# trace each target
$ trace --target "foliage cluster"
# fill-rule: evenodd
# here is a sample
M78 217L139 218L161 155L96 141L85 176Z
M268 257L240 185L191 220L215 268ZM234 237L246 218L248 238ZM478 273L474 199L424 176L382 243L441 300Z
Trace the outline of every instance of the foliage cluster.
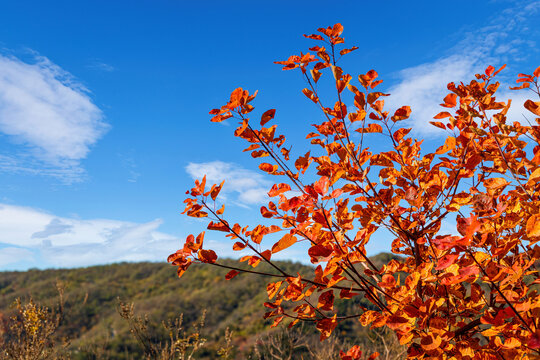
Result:
M413 138L407 120L413 113L409 105L387 110L384 99L389 95L380 89L382 82L374 69L354 77L338 65L340 59L359 47L343 48L342 26L337 24L306 36L318 43L308 51L278 62L286 70L299 70L306 84L302 92L320 111L320 119L305 133L311 144L294 158L284 135L278 133L277 125L267 125L276 115L275 108L263 112L259 122L252 119L256 94L240 88L234 89L227 104L210 111L213 122L236 119L240 123L233 134L248 143L247 150L253 158L262 158L259 169L277 179L268 193L270 201L260 208L262 222L253 228L225 218L225 205L217 199L224 183L206 186L206 177L196 181L186 200L184 213L191 217L209 219L207 230L223 232L233 243L233 251L247 250L250 254L240 258L240 263L246 262L252 269L222 264L214 251L203 246L205 232L188 236L184 247L168 257L181 276L194 262L229 268L226 280L248 271L268 278L265 318L274 318L274 326L287 318L292 326L300 322L314 323L323 341L342 323L354 318L366 327L391 329L408 349L408 358L489 359L526 359L540 354L540 296L539 292L540 226L540 102L528 99L524 104L525 121L506 117L512 101L497 99L500 84L495 78L504 66L497 70L492 65L468 83L449 83L441 105L444 109L430 122L444 134L445 140L438 148L424 149L423 142ZM316 267L309 276L288 271L273 260L273 255L301 242L309 244L307 254ZM365 245L379 237L388 237L393 253L404 257L404 261L391 261L382 267L375 264L366 256ZM540 97L540 66L530 74L518 74L516 90L531 90L531 96ZM360 296L370 304L344 308L336 305L338 299L354 302ZM361 351L356 346L340 356L348 360L360 358ZM253 270L262 263L270 267L270 271ZM457 223L455 231L445 230L445 224Z

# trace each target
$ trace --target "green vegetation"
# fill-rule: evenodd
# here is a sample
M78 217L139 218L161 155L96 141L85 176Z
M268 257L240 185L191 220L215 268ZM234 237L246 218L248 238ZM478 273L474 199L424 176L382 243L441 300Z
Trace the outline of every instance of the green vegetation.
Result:
M0 335L9 333L8 320L18 313L17 298L23 304L35 302L48 307L53 319L62 318L59 326L53 329L57 347L61 347L73 359L140 359L145 352L151 358L183 359L183 357L158 357L157 352L168 347L169 353L176 352L170 348L171 343L183 344L185 350L198 341L193 359L244 358L324 358L323 353L346 348L347 343L358 343L384 354L384 344L378 339L381 335L362 328L356 319L342 323L338 333L342 343L331 340L320 344L313 326L299 326L290 331L281 325L276 329L270 329L271 322L262 319L266 309L261 304L267 301L264 278L260 276L239 275L229 281L222 281L228 270L215 267L193 265L194 269L179 279L171 265L159 263L124 263L85 268L54 270L31 270L24 272L0 272ZM297 263L283 262L279 265L291 273L307 273L311 268ZM335 304L352 314L362 298L357 301ZM375 258L379 263L388 262L389 254L382 254ZM56 283L62 284L63 294L60 303ZM394 341L387 334L383 334L385 341ZM200 325L202 316L206 312L204 324Z

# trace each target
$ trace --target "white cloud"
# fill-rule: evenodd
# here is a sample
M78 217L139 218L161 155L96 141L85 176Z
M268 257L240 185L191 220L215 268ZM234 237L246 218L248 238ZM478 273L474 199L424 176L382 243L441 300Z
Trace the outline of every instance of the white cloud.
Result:
M272 183L264 178L260 173L243 168L236 164L218 161L203 163L190 163L186 166L186 170L193 179L202 179L206 174L207 184L218 184L225 179L225 184L220 195L221 199L224 200L232 193L236 194L236 201L241 205L250 205L263 203L268 200L267 194L270 189Z
M168 255L176 250L181 244L180 238L158 231L163 221L158 219L145 223L136 223L124 221L105 219L96 219L84 220L72 218L58 217L38 209L4 204L0 204L0 270L10 264L22 261L35 262L31 259L39 259L38 266L70 267L91 265L123 261L165 261Z
M432 63L424 64L408 69L402 70L399 75L401 79L400 83L389 89L391 95L388 99L389 105L394 109L404 105L409 105L412 110L412 125L415 131L425 134L433 133L437 132L437 128L430 126L428 122L433 121L433 116L444 110L439 105L447 92L446 84L452 81L465 80L472 77L478 69L478 59L472 56L455 55L447 58L440 59Z
M125 261L156 261L165 262L168 255L182 247L185 238L174 236L158 230L164 221L157 219L144 223L138 223L106 219L81 219L56 216L40 209L4 204L0 203L0 270L15 269L23 270L33 267L46 268L55 267L59 268L87 266ZM205 237L205 248L214 249L220 258L229 257L235 258L252 253L248 250L238 252L232 250L233 240L216 240L210 231ZM285 260L289 259L306 262L307 243L296 245L291 251L276 254L275 259ZM272 243L266 241L263 247L268 248Z
M29 263L34 263L35 260L34 255L30 250L22 248L14 247L5 247L0 249L0 266L4 266L21 262L25 261Z
M16 150L9 154L0 154L0 170L35 173L60 177L76 178L81 175L80 161L88 155L90 148L107 130L108 126L103 120L103 113L92 101L86 88L79 83L68 73L44 57L35 56L34 63L26 63L12 56L0 55L0 132L7 136L15 145Z
M536 51L536 43L530 39L539 36L538 30L531 30L530 26L535 24L540 7L540 1L536 1L525 6L520 3L515 7L506 10L499 16L491 20L489 25L465 36L463 40L450 49L447 56L441 57L433 61L402 70L398 74L398 82L387 91L391 94L387 102L392 110L404 105L411 105L412 113L409 123L418 134L425 135L437 135L441 131L427 123L438 113L446 110L439 106L447 92L446 84L450 82L470 81L474 78L474 74L482 72L489 64L498 67L505 63L522 61L526 56ZM522 98L519 94L507 92L499 95L500 101L506 96ZM499 81L505 80L505 75L499 77ZM521 59L517 54L523 54Z

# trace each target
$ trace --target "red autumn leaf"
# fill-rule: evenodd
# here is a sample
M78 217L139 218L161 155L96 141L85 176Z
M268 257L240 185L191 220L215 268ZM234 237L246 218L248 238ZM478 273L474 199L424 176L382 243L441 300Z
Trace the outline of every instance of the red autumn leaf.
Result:
M451 265L455 263L455 261L459 258L459 254L447 254L438 260L437 265L434 270L443 270L447 268Z
M266 123L274 118L276 111L275 109L271 109L269 110L268 110L264 113L263 114L261 118L261 123L260 121L261 126L264 126Z
M215 186L215 185L212 187L211 194L210 193L212 200L216 200L216 199L222 188L224 183L224 181L223 181L219 184L221 185Z
M235 242L233 245L233 250L235 251L239 251L245 249L247 246L247 244L242 242Z
M313 245L308 251L309 256L311 257L311 261L312 263L316 263L320 261L326 261L328 257L332 254L333 250L331 247L327 247L323 245Z
M540 329L537 329L536 331L531 334L529 339L527 343L527 346L532 349L540 349Z
M230 280L235 277L235 276L239 274L239 271L236 270L232 270L228 272L225 277L226 280Z
M333 310L334 300L335 296L332 290L324 292L319 296L317 307L317 308L321 310L331 311Z
M340 351L340 354L341 360L357 360L361 359L362 353L359 346L355 345L348 350L346 354L342 351ZM371 360L375 358L370 359Z
M215 252L212 250L207 250L201 249L198 254L199 258L199 260L205 263L215 263L216 259L217 261L217 256Z

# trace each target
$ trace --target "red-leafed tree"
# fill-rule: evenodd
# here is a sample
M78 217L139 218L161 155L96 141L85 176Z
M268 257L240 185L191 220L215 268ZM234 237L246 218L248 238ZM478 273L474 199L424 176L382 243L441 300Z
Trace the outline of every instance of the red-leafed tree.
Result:
M250 144L248 148L253 158L267 158L258 168L278 179L268 193L271 201L260 209L264 224L251 228L225 219L223 206L215 203L223 184L207 186L204 178L189 191L185 211L188 216L211 219L207 229L224 232L232 241L234 250L248 250L252 253L239 259L254 268L261 262L269 264L273 271L266 273L240 267L231 269L225 278L230 279L243 270L269 276L267 316L275 319L274 325L288 318L293 322L312 321L321 334L321 339L327 338L341 321L355 317L365 326L390 328L407 348L410 359L440 358L457 359L528 359L540 354L539 240L540 236L540 102L526 100L527 121L509 121L506 116L512 101L495 98L499 83L493 79L499 71L490 66L469 83L448 83L448 94L440 105L444 108L431 123L447 135L444 143L432 152L421 152L422 141L409 137L411 129L402 126L412 113L407 105L390 112L385 109L384 98L390 95L376 90L382 82L373 69L355 78L338 66L338 60L357 47L339 49L344 42L341 24L305 36L318 42L310 51L279 62L285 70L298 69L308 85L302 91L321 112L321 119L307 135L311 145L306 153L293 160L283 135L277 135L276 125L266 126L275 116L275 109L264 112L259 123L251 120L255 95L240 88L234 90L227 104L210 112L213 122L236 118L240 123L234 134ZM181 276L194 261L223 267L213 250L203 248L204 232L196 237L189 235L183 248L169 257ZM313 264L318 264L310 277L288 273L272 260L273 255L302 241L309 243L308 256ZM392 238L391 251L402 258L378 268L366 255L365 246L381 228ZM363 295L372 305L351 314L338 314L334 306L335 298L351 299ZM540 96L540 66L531 75L519 74L515 90L532 90L531 96ZM323 83L335 89L333 99L321 99L319 89ZM340 355L344 359L358 359L361 351L355 347ZM457 222L456 231L446 234L440 226L444 222ZM268 249L260 242L269 234L277 241ZM374 153L367 147L375 140L380 150Z

